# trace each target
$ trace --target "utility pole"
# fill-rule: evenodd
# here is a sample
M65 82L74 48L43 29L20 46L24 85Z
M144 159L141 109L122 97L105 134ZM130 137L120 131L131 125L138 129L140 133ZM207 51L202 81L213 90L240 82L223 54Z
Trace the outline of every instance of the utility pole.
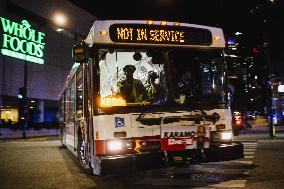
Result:
M266 93L267 101L266 105L267 109L267 114L269 130L269 136L272 138L276 137L275 136L275 127L273 121L273 107L272 109L273 87L274 75L271 73L273 72L271 63L270 54L270 46L269 35L268 31L269 27L267 19L268 11L269 11L269 7L268 7L264 10L265 12L263 20L263 44L262 44L264 51L264 57L266 68Z
M272 100L273 80L273 78L274 80L271 67L270 56L268 50L268 46L267 48L268 43L266 42L264 42L264 53L266 64L267 68L266 66L267 72L266 70L267 78L266 82L267 106L267 118L269 118L268 122L269 128L269 136L272 138L276 137L275 136L275 127L273 123L273 117Z
M23 119L24 117L23 126L23 138L27 138L28 122L28 109L27 104L28 106L27 99L27 80L28 66L28 62L26 61L24 61L24 85L23 89L24 87L23 94Z

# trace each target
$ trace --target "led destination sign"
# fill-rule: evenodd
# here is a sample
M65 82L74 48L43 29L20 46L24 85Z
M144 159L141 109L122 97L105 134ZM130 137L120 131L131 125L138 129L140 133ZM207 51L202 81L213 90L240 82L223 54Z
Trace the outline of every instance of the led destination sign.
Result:
M212 36L210 31L205 29L189 27L175 26L145 25L147 24L114 24L110 26L110 36L111 40L115 42L128 43L133 43L156 44L165 44L188 45L197 45L208 46L212 44Z
M44 58L43 60L45 43L44 40L45 34L34 29L32 29L30 24L25 20L21 20L21 24L17 23L5 18L0 17L0 32L3 33L0 38L0 42L1 46L0 45L2 55L8 56L20 59L39 64L44 64Z

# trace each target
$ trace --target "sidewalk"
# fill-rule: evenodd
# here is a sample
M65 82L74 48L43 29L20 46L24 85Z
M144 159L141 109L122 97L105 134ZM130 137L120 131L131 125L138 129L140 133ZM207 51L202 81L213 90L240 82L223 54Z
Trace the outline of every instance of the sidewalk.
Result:
M275 137L272 138L270 135L269 126L267 125L252 125L252 127L250 128L246 128L243 130L242 130L238 136L234 136L234 140L267 140L271 139L275 140L280 139L284 139L284 125L278 125L274 126L275 130Z
M40 129L31 129L27 130L26 138L33 137L52 136L59 136L60 134L60 129L49 129L44 128ZM5 139L22 138L23 136L23 131L19 129L15 129L4 128L0 128L0 141L1 139Z

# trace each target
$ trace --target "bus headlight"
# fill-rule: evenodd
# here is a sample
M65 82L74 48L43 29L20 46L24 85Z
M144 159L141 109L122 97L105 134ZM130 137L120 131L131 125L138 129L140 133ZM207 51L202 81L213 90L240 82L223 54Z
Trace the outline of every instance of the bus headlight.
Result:
M228 131L224 131L222 132L221 133L221 140L231 140L232 138L232 132Z
M133 142L132 140L124 139L122 140L109 140L107 144L107 147L109 151L117 151L124 150L122 151L127 150L132 150L133 148Z
M122 148L122 142L118 140L111 140L113 141L109 141L108 144L108 149L111 151L121 150Z

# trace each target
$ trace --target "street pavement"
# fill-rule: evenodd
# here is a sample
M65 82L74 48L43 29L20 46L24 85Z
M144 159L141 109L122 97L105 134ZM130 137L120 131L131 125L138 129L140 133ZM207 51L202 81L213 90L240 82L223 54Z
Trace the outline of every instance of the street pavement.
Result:
M258 126L252 126L252 128L245 128L241 131L239 135L235 136L234 135L234 139L238 141L238 140L242 141L247 140L267 140L272 139L271 135L270 137L269 127L266 125ZM284 139L284 125L276 125L278 126L274 126L275 130L275 135L273 138L273 139L277 140L280 139Z
M253 161L254 169L249 170L249 176L245 188L254 189L282 189L284 186L284 147L283 149L284 143L284 139L273 139L259 140L257 146L257 150Z
M63 189L96 188L96 183L94 178L82 171L79 166L75 157L64 148L61 145L57 137L45 139L47 138L37 138L9 140L0 140L0 189L39 189L43 188L48 189Z

